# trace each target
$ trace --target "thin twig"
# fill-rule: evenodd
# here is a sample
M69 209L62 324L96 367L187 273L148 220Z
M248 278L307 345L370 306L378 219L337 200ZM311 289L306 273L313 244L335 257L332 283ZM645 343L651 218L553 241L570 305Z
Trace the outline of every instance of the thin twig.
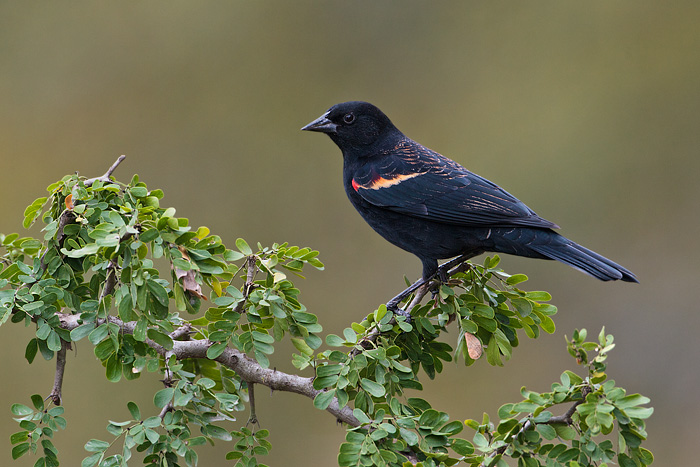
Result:
M112 259L109 264L107 274L105 280L103 289L99 297L99 302L103 301L107 295L113 294L117 281L116 276L116 272L118 265L116 259Z
M174 408L174 406L172 400L171 401L167 403L165 407L163 407L163 408L159 414L159 416L161 419L162 420L168 412L172 411Z
M161 380L165 388L172 387L173 383L173 374L170 368L169 363L170 359L173 355L172 351L166 351L164 355L164 364L165 368L163 381ZM165 406L164 406L159 414L159 418L163 419L168 412L173 410L174 407L171 399Z
M391 309L390 305L393 301L394 313L410 318L410 312L416 305L420 303L430 289L431 283L423 279L418 280L387 303L387 308ZM459 272L463 272L471 267L466 261L469 259L469 255L464 255L442 264L438 269L437 275L445 272L446 277L450 277ZM356 344L349 354L352 358L362 352L362 349L368 349L373 346L381 333L378 328L375 328ZM398 309L397 305L405 298L415 291L416 293L411 302L402 309ZM388 323L393 325L397 322L394 316Z
M259 423L256 412L255 400L255 396L254 389L255 383L251 382L247 382L250 410L250 415L246 425L250 424L259 426Z
M414 291L428 282L437 275L441 275L444 271L448 270L454 266L461 264L474 256L470 254L465 254L446 262L439 266L436 272L433 276L426 278L422 277L389 301L387 304L387 308L394 310L397 308L399 303Z
M66 363L66 352L71 343L61 340L61 348L57 351L56 358L56 366L54 382L51 392L47 398L52 400L53 404L57 406L61 405L62 399L62 386Z
M121 155L103 175L98 177L91 178L84 181L84 186L90 186L97 181L101 181L106 183L111 181L109 178L112 174L125 158L125 155Z
M243 298L236 306L233 311L237 313L243 313L243 309L246 303L251 291L255 288L254 278L258 271L257 264L257 255L251 255L247 257L246 262L247 271L246 276L246 282L244 286L243 293Z
M585 401L587 395L591 392L591 388L585 385L581 390L581 399L575 402L564 414L557 416L552 416L546 421L539 423L548 425L559 424L572 425L573 421L572 417L575 412L577 407ZM487 467L492 459L504 453L515 438L537 424L530 419L528 419L522 426L520 430L514 435L510 439L506 444L491 452L483 462L480 467Z

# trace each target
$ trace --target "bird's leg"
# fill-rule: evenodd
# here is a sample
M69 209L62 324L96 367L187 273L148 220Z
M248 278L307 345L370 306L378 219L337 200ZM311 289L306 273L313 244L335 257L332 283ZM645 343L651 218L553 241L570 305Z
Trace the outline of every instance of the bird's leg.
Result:
M397 314L408 317L410 313L410 309L406 310L400 310L398 306L400 302L401 302L412 293L426 284L436 276L438 277L441 283L446 283L448 278L448 271L454 266L464 262L473 256L465 254L442 264L433 271L432 274L426 277L422 277L389 301L386 305L388 309Z
M405 316L399 308L398 304L402 301L409 295L416 290L428 282L431 278L426 279L424 278L420 278L415 282L396 296L386 303L387 308L392 311L396 313L401 314Z

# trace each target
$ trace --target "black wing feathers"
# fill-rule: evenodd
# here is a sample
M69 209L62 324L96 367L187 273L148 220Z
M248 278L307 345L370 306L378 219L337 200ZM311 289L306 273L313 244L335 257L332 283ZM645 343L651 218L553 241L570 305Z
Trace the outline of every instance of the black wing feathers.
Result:
M402 213L443 223L468 226L527 226L545 228L558 228L555 224L539 217L523 203L493 183L469 171L455 162L405 137L389 150L368 158L367 162L354 174L353 187L358 194L369 203Z

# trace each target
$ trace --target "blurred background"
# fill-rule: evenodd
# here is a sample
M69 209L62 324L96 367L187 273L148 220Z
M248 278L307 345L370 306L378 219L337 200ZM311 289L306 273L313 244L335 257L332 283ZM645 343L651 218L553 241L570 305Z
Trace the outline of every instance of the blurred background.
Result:
M298 131L335 102L366 99L382 108L405 134L505 187L544 217L563 226L562 233L628 267L638 275L641 284L601 283L559 263L504 257L501 264L507 272L529 274L528 290L549 290L559 310L556 334L521 344L503 370L481 361L470 367L449 364L435 382L423 377L428 399L455 419L480 418L483 410L494 416L500 404L520 400L520 386L543 392L574 362L566 353L564 336L584 327L595 336L603 326L617 338L608 369L619 385L651 397L655 412L648 423L649 447L660 465L695 465L698 457L688 448L697 442L700 316L696 299L700 197L700 52L700 2L409 2L197 2L185 1L59 2L0 2L0 232L21 231L22 211L54 181L75 170L88 177L102 174L121 153L128 157L114 175L127 183L135 172L151 187L165 190L163 205L174 207L195 226L206 225L231 245L237 237L264 244L283 241L320 250L327 269L296 281L308 310L318 315L326 332L340 333L403 288L403 276L418 277L420 261L384 241L365 224L346 199L341 183L341 153L326 136ZM161 385L154 374L132 383L108 383L87 342L69 356L64 392L68 429L54 437L63 466L79 465L88 438L108 439L107 420L128 420L127 401L136 400L147 414L158 414L151 397ZM258 390L258 413L263 428L271 429L272 454L263 461L271 465L333 465L345 430L301 396ZM24 347L34 330L7 323L0 331L4 384L0 385L0 465L31 466L35 458L11 461L9 435L19 430L8 409L13 402L29 404L29 394L50 392L54 363L39 358L30 367L24 359ZM223 465L228 444L200 450L200 465ZM278 369L293 370L283 345L271 360Z

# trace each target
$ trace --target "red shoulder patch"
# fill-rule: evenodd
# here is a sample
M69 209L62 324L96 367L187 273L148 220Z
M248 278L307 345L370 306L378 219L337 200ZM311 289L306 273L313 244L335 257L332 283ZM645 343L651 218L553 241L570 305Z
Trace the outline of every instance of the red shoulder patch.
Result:
M372 180L368 186L362 186L362 188L368 189L377 190L390 187L399 184L404 181L418 176L423 174L420 172L413 172L415 173L404 174L400 174L395 176L391 178L384 178L380 176Z
M397 175L391 178L384 178L380 176L375 176L368 184L362 185L358 184L354 178L352 181L352 187L357 192L361 188L367 190L377 190L390 187L398 184L408 179L424 174L420 172L415 173L403 174Z

